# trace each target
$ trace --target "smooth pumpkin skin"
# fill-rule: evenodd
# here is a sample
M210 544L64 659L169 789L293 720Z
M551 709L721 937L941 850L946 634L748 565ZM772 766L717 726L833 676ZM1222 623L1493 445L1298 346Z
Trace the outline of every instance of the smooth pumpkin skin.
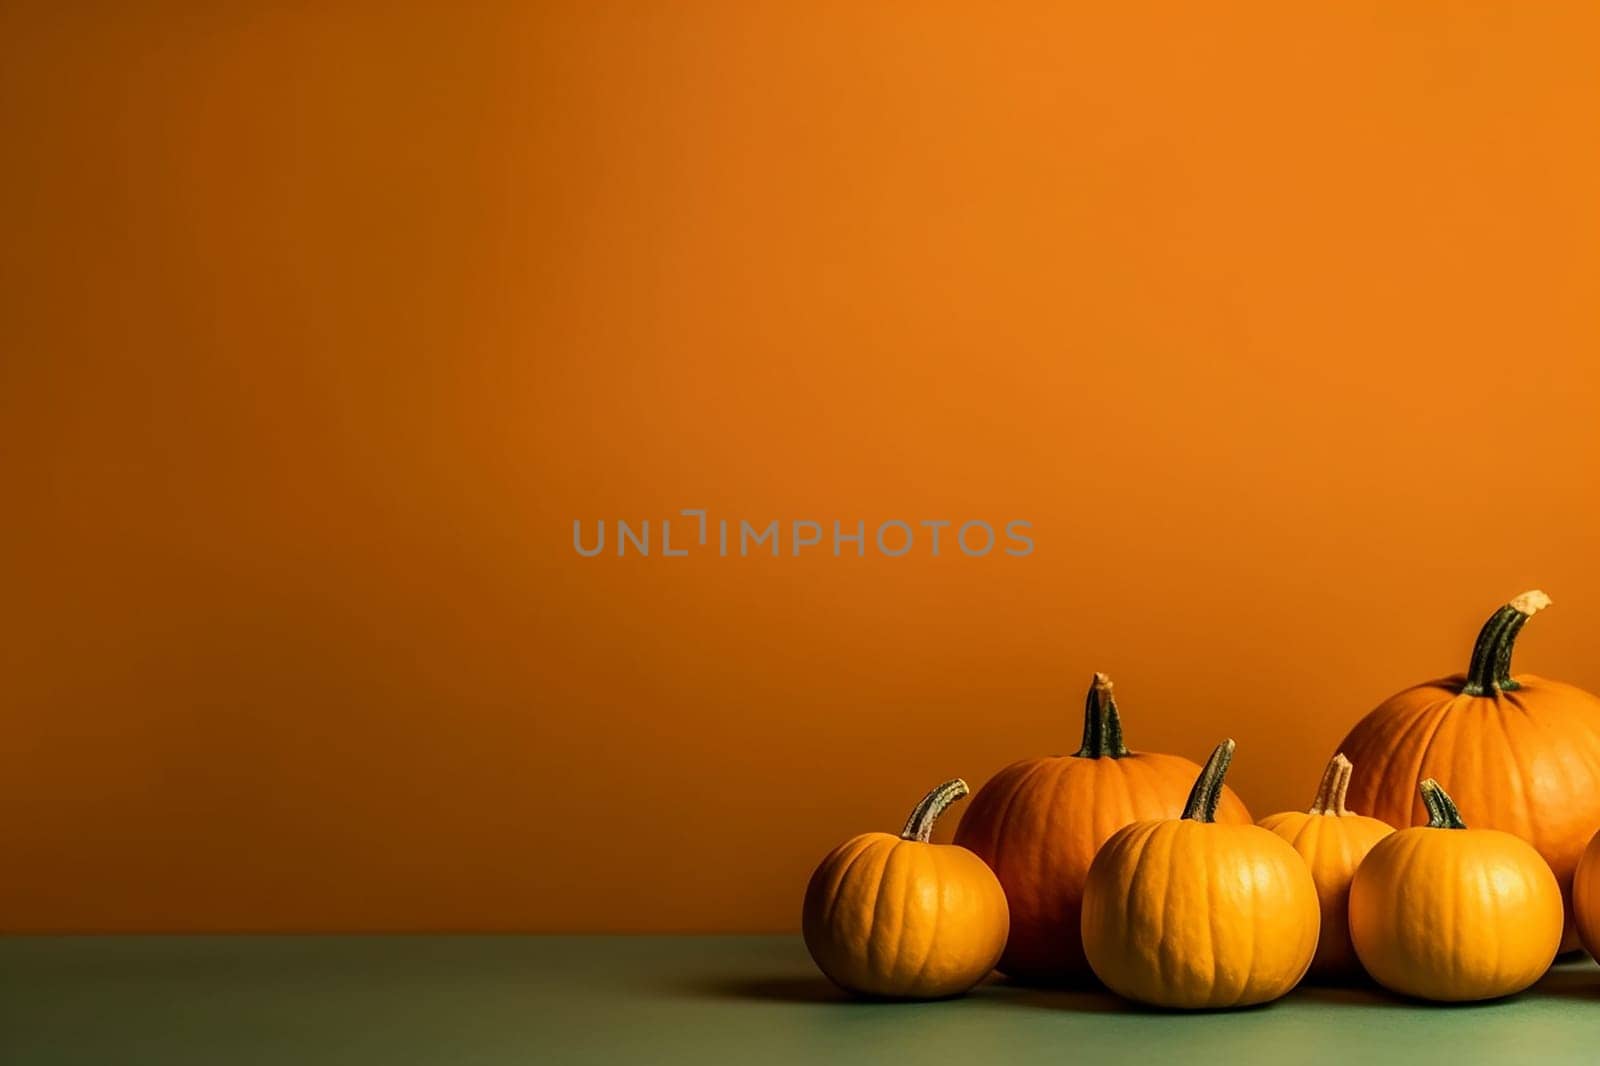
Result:
M973 796L958 828L954 842L972 850L994 869L1010 904L1011 932L997 968L1016 980L1045 983L1080 981L1093 976L1083 949L1080 918L1085 883L1091 863L1102 845L1118 830L1134 822L1178 817L1201 766L1188 759L1170 754L1132 752L1119 757L1074 755L1026 759L1003 768ZM1225 788L1217 814L1217 821L1249 826L1252 817L1237 795Z
M1488 687L1482 695L1467 694L1468 674L1459 674L1411 687L1384 701L1353 728L1339 747L1355 764L1347 802L1351 809L1400 827L1420 825L1428 820L1414 785L1421 778L1437 778L1461 797L1463 817L1474 828L1504 830L1530 843L1551 867L1562 889L1567 917L1562 950L1578 947L1577 929L1572 919L1572 881L1580 856L1600 821L1600 698L1574 686L1528 674L1514 675L1515 688Z
M1600 832L1597 832L1590 840L1576 867L1571 896L1576 927L1583 946L1590 954L1600 958Z
M1135 1001L1166 1008L1205 1009L1240 1007L1271 1001L1290 991L1307 972L1317 947L1321 911L1311 874L1296 851L1274 833L1254 825L1218 824L1184 818L1139 822L1116 831L1092 862L1085 885L1081 922L1084 949L1095 974L1113 991Z
M1375 845L1359 868L1351 886L1349 912L1352 940L1363 966L1374 979L1392 991L1426 1000L1457 1002L1500 998L1528 988L1546 972L1561 945L1564 913L1560 889L1550 867L1530 844L1509 833L1492 829L1423 827L1398 830Z
M1325 799L1320 791L1310 811L1281 812L1261 819L1257 824L1285 840L1304 860L1315 884L1321 912L1320 932L1316 951L1307 977L1317 981L1338 982L1360 977L1362 968L1349 935L1348 902L1351 882L1360 863L1378 842L1395 831L1393 827L1379 820L1347 811L1341 791ZM1338 755L1329 770L1343 769L1343 780L1347 786L1349 761Z
M879 831L856 836L828 853L809 881L803 905L802 927L806 945L822 973L846 991L870 997L918 999L942 998L964 993L992 972L1003 948L1009 927L1007 901L997 878L980 858L960 846L936 844Z

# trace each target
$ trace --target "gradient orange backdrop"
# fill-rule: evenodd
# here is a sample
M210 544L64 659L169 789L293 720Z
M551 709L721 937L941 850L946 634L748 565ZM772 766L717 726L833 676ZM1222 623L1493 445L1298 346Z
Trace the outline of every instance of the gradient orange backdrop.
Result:
M807 873L828 847L858 830L896 828L925 787L958 773L977 784L1012 758L1073 749L1090 671L1115 677L1132 745L1199 756L1224 735L1240 742L1232 780L1257 814L1306 803L1330 749L1357 716L1402 684L1464 667L1475 625L1506 597L1538 584L1557 601L1523 637L1518 666L1600 690L1599 487L1600 23L1591 4L692 4L6 4L1 10L0 424L4 519L0 524L0 929L792 930ZM1032 556L579 558L570 523L668 518L684 507L738 520L1032 520Z

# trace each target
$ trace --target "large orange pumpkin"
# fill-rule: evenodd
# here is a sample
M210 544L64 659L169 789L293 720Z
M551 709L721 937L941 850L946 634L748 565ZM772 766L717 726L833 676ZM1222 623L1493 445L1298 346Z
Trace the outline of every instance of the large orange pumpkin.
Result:
M1355 763L1347 797L1349 808L1399 827L1428 824L1428 814L1413 784L1424 777L1446 781L1464 804L1463 813L1470 825L1508 831L1530 843L1552 868L1561 887L1567 911L1562 950L1578 945L1571 907L1573 874L1587 841L1600 821L1600 698L1571 685L1511 671L1513 645L1526 620L1551 603L1542 591L1523 593L1495 612L1481 629L1467 672L1417 685L1390 697L1358 723L1339 747Z
M1010 905L1011 931L997 968L1009 976L1023 981L1052 982L1088 978L1091 972L1083 952L1080 917L1085 876L1098 849L1117 830L1133 822L1175 818L1181 815L1200 766L1177 755L1131 752L1124 743L1120 716L1108 676L1096 673L1087 696L1081 747L1072 755L1027 759L1000 770L970 801L954 840L975 852L996 871ZM1230 788L1222 790L1216 818L1223 823L1250 824L1250 813Z

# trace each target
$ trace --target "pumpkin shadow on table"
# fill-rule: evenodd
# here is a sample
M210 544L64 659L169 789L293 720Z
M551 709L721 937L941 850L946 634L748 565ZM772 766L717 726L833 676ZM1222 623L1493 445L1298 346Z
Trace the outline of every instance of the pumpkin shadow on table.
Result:
M1368 978L1362 978L1345 983L1303 982L1285 996L1283 1001L1297 1002L1335 1007L1380 1008L1401 1008L1415 1005L1415 1001L1411 1001L1388 992Z
M1533 988L1522 994L1528 996L1547 996L1600 1002L1600 972L1591 965L1562 965L1562 959Z
M1591 968L1565 967L1558 965L1531 987L1512 995L1483 1000L1472 1000L1456 1002L1427 1000L1389 992L1369 979L1359 984L1337 985L1302 984L1285 998L1321 1006L1346 1007L1383 1007L1467 1012L1496 1009L1509 1004L1546 997L1557 997L1600 1001L1600 975Z
M1202 1010L1157 1007L1125 1000L1090 980L1074 984L1052 985L1022 984L999 978L981 988L979 992L989 991L995 1001L1022 1006L1078 1013L1121 1013L1160 1017L1182 1017L1210 1014L1220 1015L1272 1011L1276 1006L1298 1002L1337 1007L1402 1008L1415 1004L1390 994L1371 981L1340 985L1303 983L1281 999L1251 1006Z
M1150 1009L1122 999L1092 980L1074 981L1055 983L1023 982L997 975L970 993L994 1003L1012 1006L1080 1013L1141 1013Z
M708 998L801 1004L872 1005L875 1001L852 997L821 976L774 975L762 977L732 977L713 979L697 984L693 991Z
M1600 974L1590 967L1556 967L1532 989L1508 999L1454 1004L1429 1003L1391 994L1370 980L1348 984L1303 983L1280 1001L1231 1010L1195 1012L1154 1007L1127 1001L1091 981L1057 985L1025 984L996 976L965 995L938 1002L957 1002L969 998L999 1005L1077 1013L1118 1013L1154 1016L1184 1016L1196 1013L1227 1013L1269 1011L1277 1004L1297 1003L1331 1007L1412 1009L1422 1005L1437 1009L1470 1011L1527 997L1550 996L1600 1001ZM786 975L717 978L695 985L696 994L719 999L814 1005L831 1005L863 1009L890 1007L929 1001L859 998L843 991L821 976Z
M782 975L766 977L728 977L697 983L693 990L698 994L713 998L798 1004L831 1005L859 1008L884 1008L931 1003L979 1002L1091 1013L1140 1012L1148 1009L1122 1000L1101 988L1089 984L1054 986L1025 985L998 978L985 982L966 994L933 1000L859 997L846 993L822 977Z
M1177 1018L1211 1014L1222 1015L1271 1010L1277 1001L1241 1007L1196 1010L1154 1006L1122 998L1092 979L1057 984L1015 982L1003 977L998 977L971 993L1002 1004L1072 1013L1124 1014ZM1328 989L1332 996L1345 1002L1369 1005L1395 1005L1374 985L1370 990Z
M1054 985L1022 984L997 976L980 984L969 992L941 999L905 999L862 997L845 992L820 975L729 976L695 983L692 991L710 998L803 1004L824 1004L868 1008L940 1003L978 1002L1088 1012L1136 1012L1149 1009L1122 1000L1096 984Z

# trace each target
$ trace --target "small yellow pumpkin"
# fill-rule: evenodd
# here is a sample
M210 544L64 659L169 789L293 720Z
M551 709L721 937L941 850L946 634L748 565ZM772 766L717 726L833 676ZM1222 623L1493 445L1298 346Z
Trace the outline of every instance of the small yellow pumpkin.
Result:
M1350 885L1358 866L1375 844L1395 830L1384 821L1347 811L1345 801L1353 764L1340 752L1329 763L1309 810L1276 813L1263 818L1258 824L1283 838L1305 861L1315 883L1321 910L1321 928L1316 953L1307 976L1318 981L1338 981L1360 976L1361 968L1350 939L1347 914Z
M1452 798L1431 778L1419 787L1429 817L1427 825L1398 830L1377 843L1357 870L1351 886L1349 912L1351 938L1362 964L1373 978L1392 991L1422 999L1451 1002L1490 999L1514 994L1533 984L1550 966L1563 937L1564 911L1561 889L1548 864L1530 844L1506 831L1466 828Z
M956 778L932 789L911 813L900 836L877 831L856 836L828 853L811 878L803 905L803 938L816 964L829 979L847 991L865 996L914 999L944 998L965 992L991 973L1006 943L1009 926L1007 902L999 881L982 859L964 847L929 842L936 819L951 803L969 794L966 782Z
M1112 835L1091 863L1084 890L1081 930L1085 953L1094 972L1109 988L1126 998L1162 1007L1195 1009L1245 1006L1274 1000L1291 990L1307 971L1316 950L1320 920L1317 890L1303 859L1284 840L1259 826L1219 824L1213 821L1235 742L1228 739L1215 749L1194 786L1180 818L1133 823Z

